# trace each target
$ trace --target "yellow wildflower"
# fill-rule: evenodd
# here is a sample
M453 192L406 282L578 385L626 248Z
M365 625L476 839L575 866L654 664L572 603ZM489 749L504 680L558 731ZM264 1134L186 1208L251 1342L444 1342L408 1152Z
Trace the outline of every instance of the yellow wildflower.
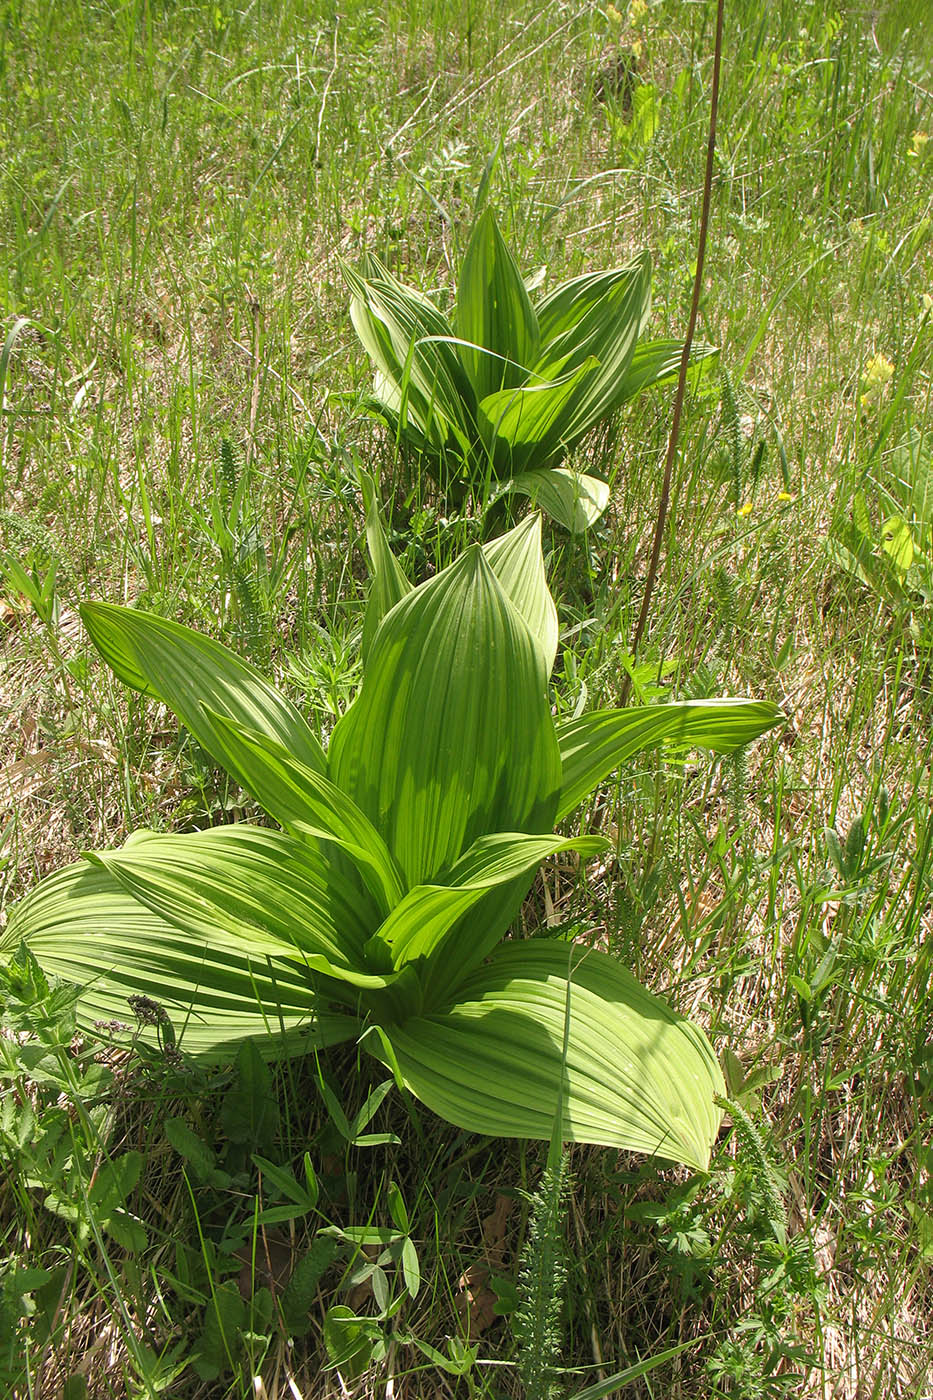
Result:
M776 500L779 502L789 502L793 500L793 495L789 492L783 490L777 493Z
M619 26L623 25L623 18L616 6L610 3L607 7L607 17L611 24Z
M745 518L750 515L753 509L753 503L747 500L736 512L737 518Z
M861 407L866 408L878 402L882 397L887 386L894 374L894 365L884 354L877 354L869 359L865 367L862 380L862 387L863 391L860 397Z
M641 23L647 14L649 6L646 0L631 0L628 13L628 24L634 27Z
M913 133L911 140L911 154L918 159L922 159L926 154L926 150L930 137L928 132L922 130L918 130Z

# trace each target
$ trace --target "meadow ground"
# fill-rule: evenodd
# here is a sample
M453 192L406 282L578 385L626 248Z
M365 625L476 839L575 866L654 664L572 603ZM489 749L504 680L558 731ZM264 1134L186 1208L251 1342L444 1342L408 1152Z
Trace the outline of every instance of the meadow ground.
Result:
M556 707L614 703L629 667L636 700L738 693L777 700L788 720L738 761L640 759L576 820L613 838L613 855L584 880L567 864L546 867L521 918L527 932L563 921L610 950L705 1025L725 1062L734 1101L707 1177L602 1150L574 1148L565 1224L569 1269L559 1351L569 1392L685 1343L624 1393L634 1396L920 1400L933 1394L933 1044L931 1037L931 786L933 223L933 35L926 0L727 2L722 96L700 333L722 356L689 394L658 589L637 664L628 653L642 591L670 415L670 390L644 395L584 447L583 460L613 483L609 512L583 539L547 531L548 568L564 627L553 687ZM621 5L299 0L4 3L0 4L0 580L0 890L7 907L53 868L142 827L193 829L249 810L163 709L119 687L88 648L75 608L86 597L135 603L219 636L274 674L326 733L356 687L365 568L356 462L375 472L409 570L424 578L477 532L358 409L370 372L350 325L340 263L373 250L406 281L448 296L482 191L496 209L522 267L552 283L648 249L654 264L653 334L683 335L696 253L715 5L662 0ZM66 993L6 995L0 1062L0 1389L25 1397L259 1397L520 1395L514 1320L517 1270L544 1147L471 1138L388 1096L365 1122L372 1081L347 1051L269 1071L250 1058L213 1075L150 1051L129 1055L71 1035ZM361 1226L392 1235L389 1257L359 1240ZM320 1185L313 1207L301 1172L306 1150Z

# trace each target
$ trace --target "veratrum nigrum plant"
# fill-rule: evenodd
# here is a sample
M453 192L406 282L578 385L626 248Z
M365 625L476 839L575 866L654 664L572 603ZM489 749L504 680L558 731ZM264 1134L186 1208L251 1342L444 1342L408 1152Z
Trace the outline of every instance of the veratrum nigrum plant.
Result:
M542 859L571 849L588 858L606 849L605 839L551 834L600 780L636 753L666 741L731 753L775 723L779 712L770 702L726 699L594 712L555 725L547 696L559 625L544 573L538 516L484 546L474 545L430 581L413 588L388 547L371 487L367 486L373 580L364 623L362 686L334 728L326 754L297 708L249 665L214 640L147 612L98 602L83 605L82 618L96 648L122 682L167 704L201 744L281 827L281 831L245 822L187 834L134 833L120 850L95 852L42 881L13 911L0 946L7 955L24 941L46 971L81 987L78 1010L85 1024L125 1017L128 997L148 996L171 1017L177 1047L193 1055L231 1059L236 1043L253 1036L266 1056L291 1055L358 1039L426 1106L458 1126L490 1135L551 1139L558 1102L561 1140L614 1145L703 1168L719 1124L723 1077L705 1034L654 996L611 956L557 939L509 940L505 937Z
M644 389L676 376L683 347L677 340L640 340L651 308L651 264L647 252L622 267L582 275L559 285L534 304L502 234L490 208L476 222L462 265L450 320L422 293L401 283L371 254L360 271L342 268L351 293L350 318L375 368L374 384L365 405L449 484L459 480L485 502L508 490L525 494L567 529L579 530L595 521L608 504L609 486L601 478L560 465L568 453L595 427ZM694 345L691 358L696 364L717 352L710 345Z

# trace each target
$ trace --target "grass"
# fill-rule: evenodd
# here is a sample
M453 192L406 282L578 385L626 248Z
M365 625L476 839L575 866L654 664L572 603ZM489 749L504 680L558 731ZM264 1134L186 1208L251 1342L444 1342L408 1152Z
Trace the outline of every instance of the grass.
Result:
M562 1359L570 1391L683 1342L691 1345L627 1389L634 1396L915 1400L933 1390L933 1057L930 1044L931 716L929 601L854 577L831 551L861 489L878 524L909 432L930 441L933 265L931 167L933 40L922 0L839 6L729 3L716 172L700 336L722 347L722 366L689 401L654 611L634 671L636 696L747 693L780 700L789 722L737 764L645 762L605 790L584 819L614 838L614 858L584 885L563 867L544 873L522 924L569 921L704 1021L726 1060L735 1108L703 1180L590 1148L571 1152ZM255 3L8 3L0 7L0 303L3 309L0 534L4 555L35 575L36 607L9 574L0 593L0 822L5 903L83 849L117 843L133 828L196 826L237 815L240 800L178 735L171 716L116 687L89 653L74 611L81 597L134 601L222 636L276 674L325 724L350 699L358 666L361 513L351 468L357 458L377 469L407 561L423 575L449 558L471 532L352 407L368 376L350 326L336 259L372 248L405 279L445 296L495 152L488 188L521 264L558 280L650 248L655 260L653 334L683 332L695 254L714 7L663 0L627 12L584 6ZM468 1138L391 1094L357 1127L370 1090L349 1053L268 1073L249 1058L210 1078L177 1057L74 1041L66 994L26 980L6 995L0 1108L1 1376L13 1396L180 1397L517 1394L516 1278L546 1149ZM670 399L647 396L586 448L587 465L613 479L610 514L583 542L552 532L550 573L566 619L554 704L612 703L622 684L650 543ZM865 391L877 355L894 367L879 393Z

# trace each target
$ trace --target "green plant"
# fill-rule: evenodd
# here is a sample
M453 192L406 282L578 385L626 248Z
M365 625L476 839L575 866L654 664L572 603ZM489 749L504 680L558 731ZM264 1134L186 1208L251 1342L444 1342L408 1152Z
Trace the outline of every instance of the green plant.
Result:
M603 479L560 465L582 438L643 389L676 375L683 345L673 340L639 341L650 311L651 267L647 252L621 268L583 275L561 284L534 304L492 213L488 208L478 219L464 257L451 321L424 294L401 283L371 254L360 272L343 266L351 296L351 320L375 368L374 388L365 405L402 441L415 448L448 484L468 485L485 501L509 491L525 494L568 529L579 530L596 520L608 504L609 486ZM703 344L692 351L696 362L716 352Z
M4 1264L0 1277L0 1387L5 1395L34 1393L39 1354L59 1341L64 1329L64 1309L77 1277L97 1269L99 1279L113 1281L112 1245L134 1262L149 1245L148 1232L136 1213L143 1156L138 1150L123 1150L115 1132L117 1084L113 1069L99 1062L95 1046L76 1040L76 988L51 984L27 949L21 948L0 971L0 1009L6 1034L0 1038L0 1158L2 1177L13 1206L12 1219L4 1228ZM50 1249L43 1242L43 1220L55 1219L61 1242ZM128 1343L133 1366L138 1368L143 1354L135 1338ZM118 1299L113 1310L125 1322L126 1306Z
M930 450L916 429L907 434L890 455L883 474L876 463L875 470L866 473L866 484L872 487L882 521L876 525L865 489L857 490L851 500L848 518L835 522L827 547L832 561L875 594L876 598L895 614L908 620L912 634L925 645L930 641L929 605L933 599L933 467Z
M215 641L152 614L101 603L84 604L82 617L95 645L121 680L168 703L197 739L285 830L244 823L176 836L137 831L120 850L95 852L44 881L15 908L2 940L9 951L25 940L46 970L83 987L79 1008L86 1022L120 1016L130 993L151 997L175 1023L178 1044L190 1051L223 1058L235 1042L254 1036L270 1055L287 1055L359 1037L411 1092L451 1123L487 1134L550 1139L557 1094L563 1093L562 1138L622 1146L703 1167L720 1119L713 1100L724 1084L705 1034L649 993L611 957L555 939L500 943L543 858L572 849L586 858L607 848L604 838L549 834L602 778L633 754L666 741L731 752L776 722L779 711L767 701L718 700L595 712L554 727L546 687L557 644L557 616L545 578L536 516L482 548L476 544L429 582L413 589L388 547L370 487L367 536L375 572L364 624L362 689L335 727L326 756L299 711L255 671ZM572 995L565 1062L562 1031L569 981Z
M564 1229L569 1183L568 1151L555 1152L552 1143L552 1150L538 1189L532 1196L527 1239L517 1282L518 1305L513 1316L513 1328L519 1341L518 1367L527 1400L555 1400L557 1393L554 1372L563 1341L561 1322L567 1274Z
M0 522L12 544L18 541L22 554L18 556L12 549L0 550L0 586L10 596L16 596L30 605L42 628L60 678L69 710L74 708L70 679L74 679L79 669L65 662L60 643L60 619L62 607L61 585L64 581L73 582L72 570L63 558L57 543L45 529L30 518L0 509Z

